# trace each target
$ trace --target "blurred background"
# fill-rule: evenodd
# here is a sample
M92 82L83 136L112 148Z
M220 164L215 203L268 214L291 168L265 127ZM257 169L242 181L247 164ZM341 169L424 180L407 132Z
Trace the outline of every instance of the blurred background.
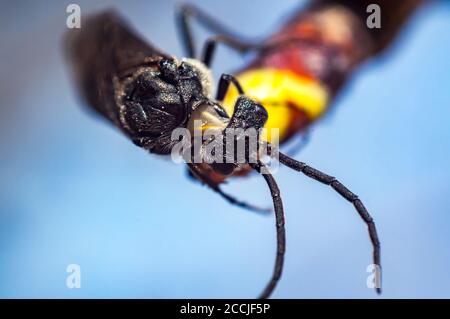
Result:
M43 297L78 298L82 297L203 298L254 298L263 289L271 274L275 255L275 230L273 216L263 217L231 206L206 188L187 179L184 167L149 154L131 143L115 129L83 108L75 91L61 49L62 36L66 31L67 1L17 1L0 3L0 298ZM450 298L450 40L450 2L437 1L417 12L395 43L382 58L365 63L336 102L334 111L314 127L309 144L296 157L339 178L362 198L376 222L382 245L384 298ZM284 198L287 234L287 250L284 274L273 296L277 298L369 298L376 297L374 291L366 287L367 265L371 263L371 248L366 229L352 207L327 187L286 169L281 169L276 176ZM114 6L149 40L165 51L180 56L182 49L175 30L174 11L177 1L77 1L83 14ZM271 34L304 1L270 0L248 1L229 0L225 1L195 1L196 4L243 34L261 36ZM232 180L225 188L229 192L263 206L271 205L269 193L261 178L253 176L247 179ZM246 62L230 50L222 49L213 69L217 78L220 72L236 70ZM66 266L77 263L81 268L81 289L68 289ZM197 28L201 39L206 33Z

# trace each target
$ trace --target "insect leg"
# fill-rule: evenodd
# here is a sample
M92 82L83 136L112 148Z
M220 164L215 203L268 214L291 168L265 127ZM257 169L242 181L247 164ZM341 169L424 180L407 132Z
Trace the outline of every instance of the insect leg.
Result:
M222 74L220 79L219 82L216 96L216 100L220 102L223 101L224 97L225 97L229 87L230 83L234 83L233 84L236 88L237 89L239 94L242 95L244 94L242 87L238 81L234 76L227 74Z
M201 182L209 186L212 190L220 195L227 201L231 204L254 212L266 214L271 212L273 210L269 208L263 208L241 201L230 195L226 193L221 190L219 185L206 176L192 163L187 163L188 166L193 177L197 178Z
M236 35L218 21L218 20L191 4L184 4L177 10L177 23L181 34L182 40L185 50L189 57L194 58L196 57L196 51L193 34L190 21L194 18L204 27L209 30L217 34L220 34L235 42L240 43L245 43L246 41L239 40L240 37Z
M278 48L284 45L289 45L296 42L300 42L304 44L310 40L306 39L300 39L296 38L283 40L272 43L262 43L249 41L243 37L236 34L220 23L218 20L191 4L183 4L177 11L177 22L183 45L188 57L197 58L196 48L191 25L191 18L195 18L203 27L217 34L217 35L207 40L204 46L202 56L202 60L208 67L211 64L217 43L221 43L242 53L250 51L260 51L269 50L273 48Z
M259 297L259 298L264 299L268 298L271 294L276 286L281 276L283 268L285 251L286 245L285 222L284 211L279 189L275 180L273 176L269 173L261 174L261 169L264 165L260 163L258 164L252 165L252 168L259 172L265 180L270 190L275 212L276 221L277 243L277 250L274 270L271 278L267 285Z
M306 46L312 43L309 39L295 38L289 38L277 41L265 42L257 43L259 42L253 42L248 40L244 40L239 37L223 34L219 34L207 39L203 48L201 61L207 66L210 67L212 63L212 59L216 51L217 44L221 43L222 44L237 51L241 54L244 54L252 51L260 53L261 52L267 52L271 50L281 49L280 48L298 43Z
M184 49L188 57L192 58L196 58L196 53L194 41L192 34L192 32L189 21L189 17L192 16L195 11L190 8L190 6L185 4L180 7L176 14L176 20L181 38Z
M366 223L373 248L373 263L378 266L381 272L380 253L380 245L374 221L361 201L358 197L335 178L307 165L307 164L295 160L279 152L279 162L291 168L300 172L313 179L322 183L330 186L345 199L353 204L356 210L365 223ZM376 286L376 292L381 294L381 288ZM377 274L381 276L381 273Z
M211 66L213 56L216 50L217 44L221 43L241 53L245 53L254 50L258 50L264 47L248 41L243 41L237 38L225 35L217 35L207 39L204 45L201 59L204 64L209 67Z

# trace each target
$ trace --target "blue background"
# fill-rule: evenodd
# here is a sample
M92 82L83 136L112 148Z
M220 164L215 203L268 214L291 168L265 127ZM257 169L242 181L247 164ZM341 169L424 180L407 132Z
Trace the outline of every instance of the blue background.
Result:
M0 4L0 297L154 297L159 298L256 297L270 278L275 254L275 233L273 217L262 217L231 206L215 194L185 177L184 167L151 155L136 147L112 127L97 119L80 106L61 53L61 36L65 32L66 6L69 2L23 1ZM336 102L334 111L314 127L310 143L297 157L339 178L363 199L376 221L382 243L384 297L450 297L450 58L450 3L438 2L419 11L404 30L395 45L381 58L363 65ZM375 292L366 287L366 267L371 261L371 248L365 227L350 205L326 187L285 168L276 174L284 198L288 246L284 274L273 297L375 297ZM83 14L111 6L118 8L145 37L166 51L178 55L182 53L174 25L174 1L79 1ZM295 0L234 1L197 1L198 5L248 36L264 36L279 26L298 4ZM225 187L228 191L261 205L271 205L266 185L257 175L247 179L235 180ZM214 70L216 75L243 66L242 58L225 49L220 51ZM81 265L81 289L66 288L66 266L73 263Z

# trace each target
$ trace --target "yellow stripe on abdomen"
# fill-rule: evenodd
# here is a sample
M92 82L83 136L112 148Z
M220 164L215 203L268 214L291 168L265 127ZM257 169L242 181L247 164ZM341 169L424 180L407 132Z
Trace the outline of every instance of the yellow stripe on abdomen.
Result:
M269 115L265 128L269 130L267 139L270 140L270 129L275 128L279 129L279 136L281 142L284 139L291 123L293 107L305 113L312 122L321 115L325 111L328 100L328 93L327 89L312 79L297 74L289 70L276 69L272 68L263 68L259 69L252 69L237 75L237 79L242 86L246 95L264 106ZM238 92L234 87L230 87L224 101L224 106L229 114L233 114L234 104L238 96Z

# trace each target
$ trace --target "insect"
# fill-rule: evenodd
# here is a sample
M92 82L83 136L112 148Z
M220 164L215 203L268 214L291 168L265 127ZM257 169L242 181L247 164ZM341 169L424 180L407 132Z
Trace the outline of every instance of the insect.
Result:
M242 50L257 49L261 52L269 52L293 43L303 43L304 39L289 39L257 46L245 44L225 35L217 37L207 42L203 59L195 59L187 17L193 14L201 15L200 11L192 11L192 7L185 7L181 14L181 23L184 36L192 57L181 60L162 52L142 39L114 11L108 11L86 18L82 29L71 31L66 40L68 57L73 66L76 82L88 105L115 125L138 146L158 155L169 155L178 141L171 139L172 133L176 128L191 128L195 120L224 132L227 128L260 129L266 125L284 125L280 129L283 142L308 120L312 122L309 111L284 117L277 116L276 108L288 108L298 101L287 101L285 93L261 104L245 92L239 78L223 73L218 84L216 97L212 96L212 81L209 66L215 46L219 42L226 43ZM247 154L245 163L187 163L189 169L193 175L231 203L254 211L258 208L235 198L221 190L220 183L229 176L243 174L251 169L261 174L270 189L276 219L277 249L273 274L259 298L268 298L276 287L282 273L285 251L284 211L279 189L273 176L267 172L265 165L256 154L256 162L252 162ZM373 246L373 263L380 266L380 246L374 222L359 198L335 178L321 172L278 151L264 139L259 144L278 154L280 163L313 179L330 186L339 194L354 205L357 212L367 225ZM321 103L325 103L322 88L311 82L311 88L318 100L311 102L311 107L315 105L320 109L313 114L320 114ZM225 104L225 99L231 99L236 96L232 106ZM214 24L213 20L205 19L205 24ZM282 80L285 74L272 75ZM244 78L244 87L252 87ZM279 118L271 122L271 115ZM273 90L274 83L268 83Z

